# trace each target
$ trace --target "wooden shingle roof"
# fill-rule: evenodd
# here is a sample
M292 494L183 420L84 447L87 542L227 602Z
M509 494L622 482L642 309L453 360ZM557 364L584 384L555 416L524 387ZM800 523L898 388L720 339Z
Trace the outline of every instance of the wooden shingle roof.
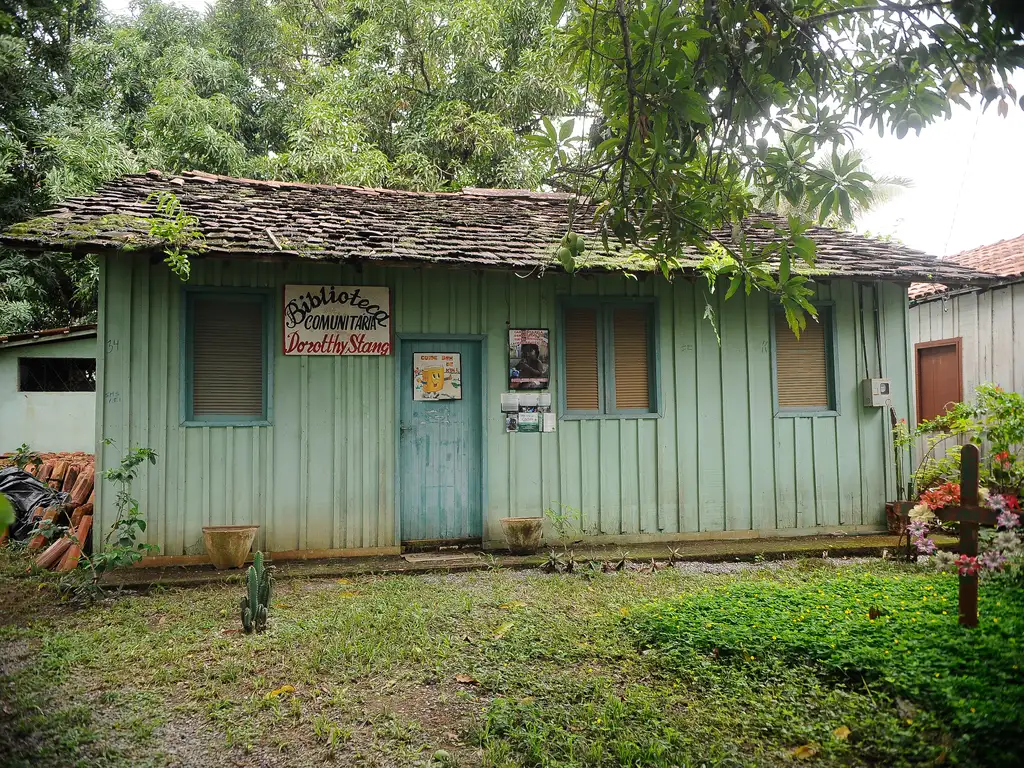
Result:
M196 172L170 176L153 171L146 174L125 176L106 184L91 196L68 199L42 217L13 227L0 236L0 243L16 248L84 253L109 251L157 252L161 243L150 235L147 220L156 215L152 194L165 191L175 193L186 213L196 217L205 239L204 257L285 258L447 264L473 268L560 269L554 250L569 227L572 199L565 194L504 190L467 189L457 193L426 193L229 178ZM903 282L940 280L946 283L965 284L986 280L984 275L898 244L816 226L807 233L817 242L818 256L814 276L893 280ZM577 209L574 230L586 236L587 247L579 267L588 270L628 269L634 271L655 268L653 261L629 254L602 252L600 235L587 209ZM786 224L780 216L753 216L744 227L748 241L764 245L776 236L761 224ZM696 266L702 255L695 249L680 256L683 268ZM729 243L733 233L724 229L714 235Z
M1024 275L1024 235L1015 238L1002 240L995 243L964 251L945 258L940 261L1008 278ZM948 291L948 286L941 283L913 283L909 290L910 299L921 299Z

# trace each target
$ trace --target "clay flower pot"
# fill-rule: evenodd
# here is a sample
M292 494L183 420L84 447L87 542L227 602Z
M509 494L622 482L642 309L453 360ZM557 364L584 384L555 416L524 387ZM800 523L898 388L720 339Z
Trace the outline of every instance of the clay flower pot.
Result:
M203 526L203 533L206 552L217 569L241 568L244 564L249 553L259 527L258 525L236 525L232 526Z
M543 517L527 517L525 518L501 518L500 523L510 550L513 554L533 554L540 546L541 542Z

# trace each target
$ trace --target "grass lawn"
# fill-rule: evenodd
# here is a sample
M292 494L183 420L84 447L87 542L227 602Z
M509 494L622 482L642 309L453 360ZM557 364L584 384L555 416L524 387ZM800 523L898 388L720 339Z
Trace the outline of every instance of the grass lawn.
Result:
M816 593L867 578L933 587L940 597L955 594L955 580L881 562L845 566L819 560L752 567L729 565L596 575L592 578L507 571L279 582L267 634L242 636L236 610L242 586L214 586L116 597L84 609L60 604L41 576L16 576L25 566L16 554L0 552L0 766L236 765L299 766L330 764L372 766L664 766L977 764L978 754L941 698L884 681L892 670L832 665L817 645L803 645L794 630L777 646L756 628L739 628L755 614L783 611L777 603L747 605L746 613L727 618L720 636L703 619L701 633L687 635L687 599L696 600L702 618L754 594L792 594L799 608ZM892 626L882 621L858 630L858 642L870 646L873 626L880 646L893 641ZM933 634L958 633L954 608L928 629Z

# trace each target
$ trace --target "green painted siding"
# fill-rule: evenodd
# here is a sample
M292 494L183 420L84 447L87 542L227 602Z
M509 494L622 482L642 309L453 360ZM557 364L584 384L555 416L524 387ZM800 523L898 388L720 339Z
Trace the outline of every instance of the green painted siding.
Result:
M19 358L58 358L62 357L95 358L97 353L96 337L81 338L59 339L30 344L21 344L0 348L0 453L12 452L24 443L39 452L81 451L90 453L94 452L96 432L95 414L97 394L93 392L19 392Z
M486 334L484 542L500 543L500 517L539 514L554 500L582 509L587 534L597 537L667 536L709 531L788 531L826 526L883 526L883 501L894 494L886 412L860 407L860 381L865 373L856 285L843 280L820 284L818 298L836 303L839 416L773 417L769 299L764 295L709 300L720 314L721 347L704 315L705 285L682 279L571 276L522 277L509 273L422 268L196 261L189 285L272 288L276 294L272 425L256 427L180 427L179 356L182 286L163 266L125 255L103 259L100 321L101 433L119 444L102 450L101 464L108 467L127 443L146 444L159 452L158 466L146 468L135 489L150 520L150 539L165 555L202 552L202 525L253 522L262 525L258 546L273 550L396 546L398 540L396 498L395 357L283 357L281 350L281 288L285 283L390 285L397 333ZM506 327L550 327L553 356L557 355L558 295L656 296L661 417L560 420L555 434L505 434L497 396L507 387ZM880 350L885 374L893 379L898 416L909 412L906 291L901 285L865 285L864 336L871 370ZM102 525L111 520L111 494L101 492ZM878 335L871 296L878 290ZM559 402L559 380L552 385L553 401Z

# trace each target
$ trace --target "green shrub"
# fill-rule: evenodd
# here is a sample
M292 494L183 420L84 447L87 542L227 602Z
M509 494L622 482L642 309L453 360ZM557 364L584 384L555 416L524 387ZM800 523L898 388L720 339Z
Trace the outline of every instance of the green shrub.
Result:
M758 659L774 658L795 663L811 662L826 675L882 688L929 710L961 737L953 752L973 756L973 764L1015 765L1024 750L1024 679L1021 636L1024 631L1024 593L1003 582L987 581L981 585L978 628L968 630L957 625L957 578L949 575L878 575L846 572L840 577L816 578L802 585L741 582L681 599L645 605L626 620L642 645L662 648L683 658L697 650L731 663L755 663Z

